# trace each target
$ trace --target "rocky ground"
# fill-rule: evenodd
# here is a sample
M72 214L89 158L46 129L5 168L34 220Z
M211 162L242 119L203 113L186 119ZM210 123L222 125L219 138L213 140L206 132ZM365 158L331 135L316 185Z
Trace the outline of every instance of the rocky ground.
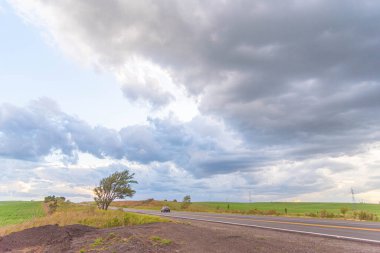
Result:
M159 223L136 226L105 229L97 229L81 225L75 225L63 227L52 225L29 229L0 238L0 252L55 252L108 252L112 253L121 252L240 252L290 252L288 253L323 252L345 253L352 252L380 252L380 245L363 243L313 236L259 229L203 222L177 223Z

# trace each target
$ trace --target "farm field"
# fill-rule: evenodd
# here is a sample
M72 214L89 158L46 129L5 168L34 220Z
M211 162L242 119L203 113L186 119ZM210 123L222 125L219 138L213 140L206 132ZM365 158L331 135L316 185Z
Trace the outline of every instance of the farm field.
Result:
M218 210L218 208L224 210L228 210L228 204L230 210L235 210L246 211L254 209L265 210L275 210L279 213L284 213L286 207L289 214L295 214L314 213L319 212L322 210L336 214L341 214L341 208L347 208L348 210L365 211L380 215L380 204L371 204L357 203L353 205L350 203L324 203L302 202L268 202L246 203L236 203L214 202L196 202L197 205L203 206L207 209L214 210Z
M302 202L257 202L253 203L219 202L194 202L186 209L181 208L181 202L146 200L143 201L119 201L112 204L114 206L141 209L146 209L159 210L162 206L167 205L173 210L182 211L209 212L217 212L262 214L285 215L287 210L287 215L294 216L313 216L325 211L330 214L340 215L342 208L347 209L347 214L363 211L376 215L380 217L380 204L371 204L357 203L353 205L350 203L324 203Z
M28 220L33 219L31 218L41 217L45 215L42 204L42 202L38 201L0 201L0 227L2 226L21 223Z
M81 225L59 226L48 226L38 227L5 236L0 241L0 252L38 252L81 252L85 253L96 252L224 252L258 252L262 253L283 252L301 253L308 252L319 252L352 253L363 252L373 253L378 252L378 245L357 242L295 233L286 233L279 231L250 227L234 226L223 224L195 221L189 222L162 222L147 224L142 226L116 227L109 227L97 229Z
M8 219L8 223L4 223L0 228L0 236L30 228L48 225L55 225L64 226L78 224L99 228L107 228L121 226L139 225L144 224L160 222L167 222L168 220L160 217L140 214L128 213L117 210L110 210L106 211L97 209L95 206L81 205L70 203L60 203L56 211L49 215L44 215L42 206L42 202L29 202L32 203L39 203L39 206L34 206L26 202L0 202L0 210L3 210L2 207L8 207L3 209L9 212L2 211L0 218L3 222L3 218ZM11 211L22 210L22 207L25 207L24 213L19 213L20 218L11 220L6 217L12 217ZM25 209L30 209L27 213ZM36 215L32 216L34 212Z
M37 248L45 248L47 252L92 252L96 251L113 252L126 252L133 248L145 249L143 252L172 252L180 250L187 252L225 252L248 252L254 246L268 250L262 252L277 252L281 251L298 252L305 252L320 239L320 252L341 252L335 249L345 247L342 252L370 252L377 252L371 244L363 248L363 244L332 239L322 238L299 234L287 233L285 239L283 232L243 227L232 227L228 225L204 223L199 221L184 222L171 222L166 218L117 210L100 210L94 205L80 205L72 203L61 202L55 211L49 215L27 220L21 223L0 227L0 253L5 249L24 250L23 252L28 252ZM182 202L160 201L151 199L143 201L115 201L113 206L124 206L151 209L159 209L165 204L177 210L192 211L207 211L246 214L253 210L264 210L268 208L278 208L277 216L283 207L299 213L318 210L324 208L333 211L341 212L342 203L236 203L214 202L195 202L184 208ZM30 202L0 202L5 210L15 210L14 206L23 207L19 204L31 206ZM377 205L368 205L358 204L355 208L365 208L369 210L378 211ZM210 241L216 242L217 248ZM231 215L223 215L229 219ZM123 228L128 225L128 229Z

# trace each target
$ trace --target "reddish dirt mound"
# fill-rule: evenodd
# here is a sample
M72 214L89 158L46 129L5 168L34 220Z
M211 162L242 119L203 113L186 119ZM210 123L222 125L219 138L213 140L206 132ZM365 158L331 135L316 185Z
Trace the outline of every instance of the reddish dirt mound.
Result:
M369 244L300 234L221 224L191 221L191 224L183 223L162 223L148 224L137 226L102 229L96 229L80 225L76 225L64 227L52 226L45 226L26 230L5 236L0 241L0 252L25 253L76 253L80 252L91 253L99 252L106 253L182 253L193 252L244 253L248 252L269 253L277 252L292 253L303 253L307 252L314 253L379 253L379 245Z
M96 230L96 229L91 227L80 225L73 225L62 227L57 226L59 225L47 225L45 226L37 227L24 230L23 231L10 234L1 238L0 239L0 252L15 252L23 250L22 252L64 252L70 248L71 240L75 237L80 237L89 232Z

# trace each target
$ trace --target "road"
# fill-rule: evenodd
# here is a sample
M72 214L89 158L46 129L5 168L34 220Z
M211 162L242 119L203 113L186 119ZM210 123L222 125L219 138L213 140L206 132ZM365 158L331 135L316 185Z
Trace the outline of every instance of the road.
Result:
M190 212L174 212L162 214L160 211L146 210L141 210L124 208L124 211L163 216L174 218L212 222L252 227L269 229L290 232L301 233L319 236L323 236L351 240L375 243L380 244L380 223L374 222L364 222L340 220L326 219L302 218L297 218L278 216L261 216L245 215L225 214Z

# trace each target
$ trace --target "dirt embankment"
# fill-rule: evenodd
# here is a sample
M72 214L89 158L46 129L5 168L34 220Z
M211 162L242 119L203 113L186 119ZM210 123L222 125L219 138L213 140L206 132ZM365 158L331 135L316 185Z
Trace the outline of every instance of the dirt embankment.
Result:
M332 252L336 253L361 252L380 252L380 245L370 244L297 234L219 224L200 222L193 222L187 224L181 223L159 223L137 226L112 228L108 229L97 229L80 225L75 225L60 227L52 225L34 228L11 234L0 239L0 252L52 252L56 253L63 252L145 252L239 252L290 252L295 253L300 252Z
M69 250L71 246L73 239L77 238L81 238L84 234L95 231L95 228L79 225L73 225L62 227L57 226L59 225L47 225L44 226L28 229L5 236L0 238L0 252L65 252Z

